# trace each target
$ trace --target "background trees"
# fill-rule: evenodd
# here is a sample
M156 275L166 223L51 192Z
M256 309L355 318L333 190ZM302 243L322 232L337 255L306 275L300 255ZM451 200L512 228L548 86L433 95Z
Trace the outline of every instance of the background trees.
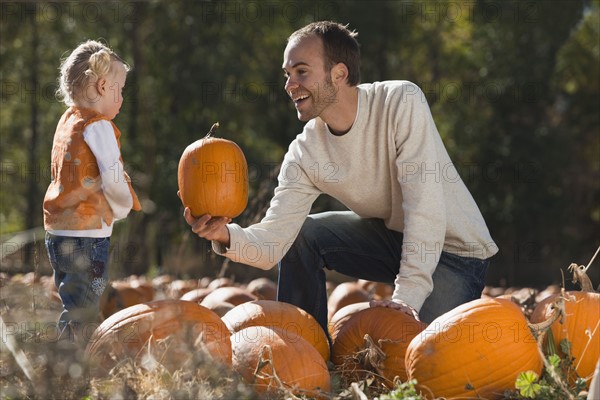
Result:
M408 79L423 87L438 127L459 171L479 204L500 249L488 276L490 284L539 286L562 281L559 270L572 262L587 263L600 242L600 121L600 39L599 2L578 0L518 1L333 0L329 1L155 1L59 2L2 2L0 22L1 135L0 212L4 270L29 270L46 262L40 234L33 246L11 254L13 233L42 226L41 202L49 179L49 155L55 124L65 107L54 98L59 59L85 38L102 38L134 66L127 83L124 107L116 121L123 133L122 144L126 167L144 201L145 212L133 215L116 227L112 253L114 276L163 272L193 276L233 273L243 277L259 274L257 270L225 264L210 254L208 244L188 234L177 195L177 164L185 146L205 134L215 120L221 123L220 135L236 141L245 151L251 171L250 207L238 221L244 225L261 217L271 195L277 168L289 143L302 128L282 88L281 61L286 37L295 29L313 20L334 19L358 31L363 59L362 80ZM341 206L325 197L315 204L315 210ZM600 280L598 268L591 268L593 282Z

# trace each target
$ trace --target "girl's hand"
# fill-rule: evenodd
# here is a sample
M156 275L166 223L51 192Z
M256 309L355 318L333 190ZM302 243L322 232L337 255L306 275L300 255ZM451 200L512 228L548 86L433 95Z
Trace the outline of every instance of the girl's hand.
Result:
M369 304L371 308L372 307L386 307L396 309L401 311L408 315L413 317L417 320L419 320L418 312L413 308L407 304L400 300L371 300Z

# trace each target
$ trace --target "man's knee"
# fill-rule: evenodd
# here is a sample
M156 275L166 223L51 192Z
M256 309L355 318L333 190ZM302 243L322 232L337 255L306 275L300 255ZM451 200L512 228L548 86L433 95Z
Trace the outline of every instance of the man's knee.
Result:
M294 241L291 245L288 253L295 251L305 251L314 246L315 243L319 241L316 239L320 236L318 234L319 228L319 224L312 219L309 215L305 220L297 236Z
M313 216L309 215L306 218L297 237L307 239L317 237L320 229L321 225Z

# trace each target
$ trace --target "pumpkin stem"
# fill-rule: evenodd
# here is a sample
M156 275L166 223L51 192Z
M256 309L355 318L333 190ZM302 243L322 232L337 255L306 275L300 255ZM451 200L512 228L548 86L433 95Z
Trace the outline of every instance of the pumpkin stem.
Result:
M204 136L205 140L207 138L213 137L213 136L215 133L217 128L219 128L219 122L215 122L211 127L209 131L205 137Z
M261 350L260 354L259 361L253 374L255 378L259 378L268 380L269 384L267 385L270 387L273 381L279 390L283 390L286 394L286 398L291 399L300 399L292 393L279 377L276 372L273 360L273 355L271 346L267 345L264 345ZM270 364L270 372L260 372L264 368Z
M583 292L595 292L591 281L586 272L587 268L583 265L577 265L576 263L572 263L568 268L571 273L572 271L573 275L572 283L579 283Z
M385 352L374 341L369 334L364 334L364 347L356 353L355 358L361 366L368 370L376 373L381 376L383 376L383 363L387 356Z
M551 304L552 311L551 315L544 321L537 323L529 323L528 321L528 326L537 340L540 347L543 343L545 335L555 321L556 321L560 318L562 324L565 313L565 307L564 302L566 297L565 296L564 289L562 289L562 294Z

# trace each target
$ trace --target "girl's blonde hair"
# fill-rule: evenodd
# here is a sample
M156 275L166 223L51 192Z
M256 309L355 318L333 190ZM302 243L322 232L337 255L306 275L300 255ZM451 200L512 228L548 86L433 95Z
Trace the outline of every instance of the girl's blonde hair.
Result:
M77 96L82 93L84 88L88 85L91 78L96 79L107 76L111 69L112 61L120 61L128 72L130 69L129 65L107 46L99 41L89 40L82 43L66 58L62 62L60 68L60 73L58 81L57 97L67 105L72 106Z

